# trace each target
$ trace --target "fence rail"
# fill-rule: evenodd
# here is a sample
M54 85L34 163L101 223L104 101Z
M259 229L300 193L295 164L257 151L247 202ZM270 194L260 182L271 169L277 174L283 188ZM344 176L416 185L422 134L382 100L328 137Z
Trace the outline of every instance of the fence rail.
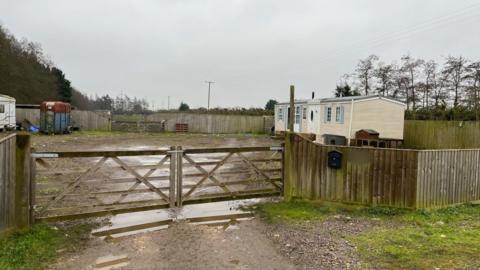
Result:
M326 146L317 144L301 136L289 133L286 137L285 154L285 194L286 198L298 197L302 198L368 205L379 205L408 208L421 208L438 207L480 200L480 149L464 150L413 150L370 148L339 146ZM330 168L327 163L327 153L333 150L342 152L342 164L340 169Z

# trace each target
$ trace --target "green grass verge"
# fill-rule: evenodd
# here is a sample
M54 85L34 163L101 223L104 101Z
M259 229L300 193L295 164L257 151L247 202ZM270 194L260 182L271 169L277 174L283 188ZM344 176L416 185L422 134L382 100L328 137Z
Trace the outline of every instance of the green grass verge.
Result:
M265 203L257 205L257 212L269 221L273 222L284 221L290 222L291 221L321 220L332 215L336 215L340 214L344 215L353 216L373 217L382 218L390 217L411 212L411 211L403 209L379 207L370 207L370 208L354 205L345 205L336 203L332 203L313 201L294 200L289 202Z
M382 229L376 230L356 236L351 239L356 245L363 260L368 265L378 268L389 269L476 269L480 266L480 226L465 228L445 225L436 227L432 226L407 226L398 228Z
M372 229L356 235L347 236L348 239L356 245L359 255L368 268L385 269L478 269L480 265L480 206L471 204L432 210L411 210L377 207L362 207L335 205L319 202L294 201L290 202L270 203L257 205L257 211L270 222L300 222L308 220L315 220L320 221L333 215L347 215L352 217L378 220L378 225Z
M17 232L0 240L0 269L5 270L28 270L46 269L51 262L60 254L65 251L72 251L82 246L81 244L88 238L91 228L89 225L76 225L65 228L57 229L45 224L36 224L28 230Z
M320 220L324 218L329 214L333 213L337 211L337 209L330 207L318 202L296 201L291 202L265 203L257 205L256 211L268 221L272 222L285 221L295 221L316 220Z
M383 228L364 233L351 238L358 248L360 254L364 261L376 267L392 269L478 269L480 265L480 205L463 205L461 206L432 210L407 211L401 214L393 216L393 221L398 221L398 227Z

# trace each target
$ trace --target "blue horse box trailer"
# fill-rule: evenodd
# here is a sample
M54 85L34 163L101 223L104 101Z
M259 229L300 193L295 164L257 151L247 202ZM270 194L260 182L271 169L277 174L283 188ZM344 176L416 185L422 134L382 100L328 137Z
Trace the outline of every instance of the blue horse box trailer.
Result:
M71 132L71 105L68 103L57 101L46 101L41 103L40 108L40 132L47 134L65 134Z

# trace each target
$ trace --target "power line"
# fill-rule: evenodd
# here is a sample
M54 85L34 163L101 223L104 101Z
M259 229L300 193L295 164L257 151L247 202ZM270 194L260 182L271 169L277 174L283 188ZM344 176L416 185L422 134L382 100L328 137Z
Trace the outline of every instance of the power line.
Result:
M477 10L480 6L479 2L477 3L456 11L452 12L449 14L434 18L403 29L389 32L372 39L366 39L347 45L340 49L328 51L325 57L321 58L320 61L324 61L332 59L334 57L343 55L354 50L358 51L360 46L367 47L374 47L389 41L402 39L427 30L431 30L445 24L465 21L472 18L478 18Z

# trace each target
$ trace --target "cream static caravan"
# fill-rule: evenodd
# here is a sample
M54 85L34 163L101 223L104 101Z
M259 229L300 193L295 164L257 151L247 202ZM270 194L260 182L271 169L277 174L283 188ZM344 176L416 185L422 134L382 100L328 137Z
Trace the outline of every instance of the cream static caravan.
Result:
M295 101L296 110L294 131L304 133L309 133L316 134L316 138L317 142L327 144L340 144L334 141L337 139L343 140L344 144L348 144L350 140L355 138L355 133L360 130L365 129L374 130L379 133L380 138L396 140L403 140L404 114L406 107L404 103L395 99L376 95L371 96L362 96L318 99ZM276 131L285 131L287 128L288 103L279 103L275 109L275 125ZM278 115L282 112L283 116Z
M288 102L283 103L279 103L275 105L275 132L282 131L286 131L288 128L290 105ZM294 126L294 132L303 132L301 128L305 126L305 119L304 110L307 106L307 100L295 100Z

